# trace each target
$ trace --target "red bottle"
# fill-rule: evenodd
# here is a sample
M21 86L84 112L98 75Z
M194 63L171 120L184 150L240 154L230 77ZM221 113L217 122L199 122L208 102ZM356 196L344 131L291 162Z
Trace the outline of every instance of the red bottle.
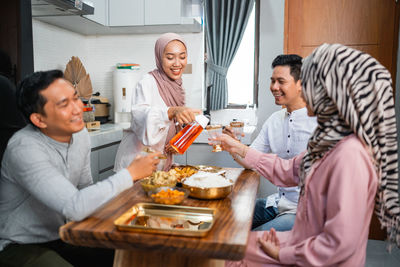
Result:
M203 115L197 115L194 121L186 126L171 139L169 143L179 154L184 154L187 149L194 141L197 138L208 123L209 119Z

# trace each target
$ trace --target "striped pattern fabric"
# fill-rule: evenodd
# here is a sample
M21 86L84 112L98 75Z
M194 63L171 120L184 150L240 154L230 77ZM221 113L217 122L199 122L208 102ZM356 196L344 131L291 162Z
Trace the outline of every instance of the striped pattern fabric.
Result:
M397 130L391 76L387 69L381 65L378 61L366 53L338 44L323 44L304 60L301 77L303 89L303 95L308 105L317 116L318 124L317 128L309 141L306 153L301 164L301 178L300 185L304 186L308 174L313 163L321 158L343 138L348 135L354 133L370 150L379 179L379 186L376 197L375 206L375 212L382 226L387 229L388 239L391 243L396 243L400 247L400 213L398 191Z

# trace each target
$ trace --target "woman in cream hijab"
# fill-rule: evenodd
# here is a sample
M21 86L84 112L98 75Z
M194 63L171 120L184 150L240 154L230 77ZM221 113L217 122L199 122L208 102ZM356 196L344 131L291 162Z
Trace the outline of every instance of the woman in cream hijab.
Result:
M192 109L185 106L185 92L182 83L182 75L187 63L187 47L185 42L182 37L174 33L165 33L156 41L155 48L156 69L146 74L138 83L132 97L131 126L129 130L125 132L116 156L114 171L117 171L127 166L142 150L144 146L148 146L157 151L163 151L167 158L164 170L168 170L172 163L172 157L175 152L168 142L180 129L180 125L192 122L195 118L195 114L201 113L201 110Z
M232 154L240 155L253 168L279 186L293 186L297 184L302 187L294 226L291 231L285 232L268 231L251 233L245 258L240 262L228 262L227 266L272 266L281 265L316 266L364 266L370 221L374 208L382 226L386 228L388 241L400 245L400 214L398 194L397 131L391 78L389 73L382 65L369 55L339 44L324 44L316 49L311 55L304 60L301 77L303 89L303 96L307 104L309 115L317 116L318 126L308 142L307 151L290 160L283 160L272 154L263 154L245 146L225 135L220 137L223 148Z

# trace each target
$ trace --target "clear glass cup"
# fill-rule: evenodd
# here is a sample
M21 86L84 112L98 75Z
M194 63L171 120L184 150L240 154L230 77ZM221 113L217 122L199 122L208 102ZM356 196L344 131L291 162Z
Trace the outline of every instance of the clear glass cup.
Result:
M242 135L244 131L244 122L240 121L234 121L230 122L230 127L231 127L233 132L238 140L240 141L242 137Z
M166 161L167 158L166 155L163 154L158 157L160 160L159 164L157 166L157 171L162 171L164 168ZM139 153L143 156L146 156L150 153L155 153L156 150L149 146L144 146L142 149L141 153Z
M208 125L206 128L208 134L211 139L214 139L221 135L222 133L222 125ZM213 145L213 149L212 152L221 152L222 150L221 143L220 141L212 140L211 141L210 143Z

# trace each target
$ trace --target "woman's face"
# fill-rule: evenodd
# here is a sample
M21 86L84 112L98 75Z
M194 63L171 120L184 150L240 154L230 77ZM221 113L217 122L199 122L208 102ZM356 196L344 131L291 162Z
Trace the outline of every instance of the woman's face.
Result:
M163 70L170 79L175 80L180 79L187 64L187 54L185 45L181 42L177 40L172 40L174 41L169 42L165 48L162 58L162 66Z

